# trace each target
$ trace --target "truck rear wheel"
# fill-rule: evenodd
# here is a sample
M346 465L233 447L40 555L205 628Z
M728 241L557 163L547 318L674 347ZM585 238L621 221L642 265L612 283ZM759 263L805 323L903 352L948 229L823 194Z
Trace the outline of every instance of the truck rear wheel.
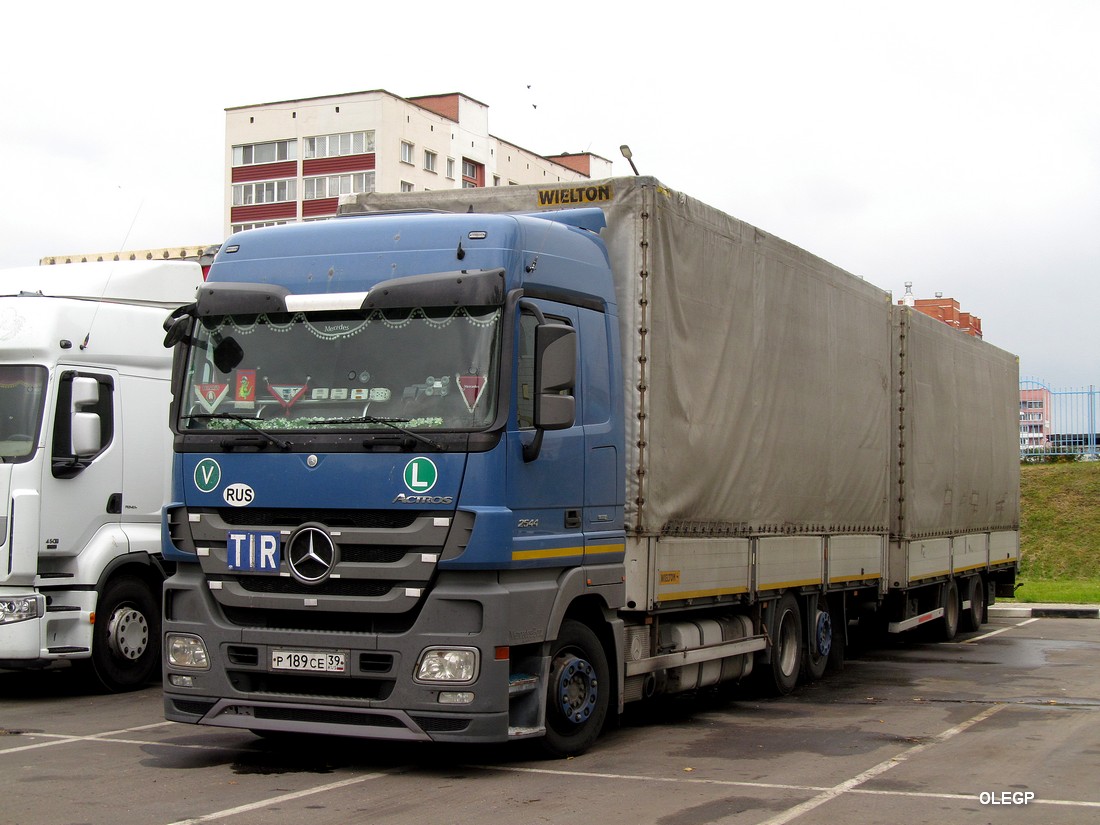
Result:
M607 659L600 641L589 627L577 621L567 620L562 625L557 639L552 646L546 712L546 734L542 741L543 750L553 757L567 757L583 753L596 741L606 717L611 686Z
M797 599L791 593L785 593L778 601L769 626L769 633L772 645L770 661L770 667L763 669L764 688L776 695L787 695L796 687L800 673L803 649L803 632L802 621Z
M949 580L944 587L942 608L944 612L938 627L940 641L952 641L957 634L960 616L960 605L956 580Z
M822 597L810 606L810 623L808 629L802 664L802 680L808 682L815 681L823 677L829 664L834 633L830 611L826 599Z
M135 690L146 685L160 666L160 609L159 600L144 580L126 576L110 580L98 599L92 644L91 669L98 684L107 691L116 692Z
M983 622L986 605L986 590L981 576L973 576L967 581L966 586L970 607L962 612L960 619L960 627L965 631L970 632L979 630Z

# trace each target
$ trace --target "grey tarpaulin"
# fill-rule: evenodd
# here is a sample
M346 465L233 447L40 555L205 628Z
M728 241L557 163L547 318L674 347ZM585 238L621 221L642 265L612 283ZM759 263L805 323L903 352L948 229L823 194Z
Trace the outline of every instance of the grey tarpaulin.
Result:
M928 485L932 499L942 499L947 486L971 502L986 461L1002 464L1002 450L1014 457L1017 441L1000 425L972 450L959 444L977 434L974 426L954 420L960 416L1015 421L1015 404L1005 411L1011 376L999 367L977 381L967 353L986 353L975 360L1003 365L1006 355L979 341L930 336L919 362L939 364L926 380L945 391L926 414L909 411L914 432L930 429L949 439L941 446L952 455L951 479L927 478L923 469L908 479L900 479L896 413L899 331L888 293L792 245L646 177L585 181L582 186L611 193L600 202L609 223L603 234L614 270L619 309L626 404L626 526L641 535L733 535L789 533L888 533L901 523L896 513L898 483ZM576 183L358 196L340 205L345 213L423 207L459 211L539 211L541 191L576 188ZM1008 472L999 471L998 491L959 522L960 506L950 508L951 521L971 529L1013 523L1016 511ZM909 529L937 532L943 514L922 497L908 498ZM918 405L927 391L916 388L909 396ZM968 371L966 379L952 372L960 365ZM960 339L967 337L944 326L942 331ZM965 399L961 386L974 388Z
M892 481L897 494L892 512L892 532L900 538L911 539L997 529L1018 529L1019 492L1018 365L1016 357L907 307L894 307L898 368L895 379L897 403L894 414L899 436Z

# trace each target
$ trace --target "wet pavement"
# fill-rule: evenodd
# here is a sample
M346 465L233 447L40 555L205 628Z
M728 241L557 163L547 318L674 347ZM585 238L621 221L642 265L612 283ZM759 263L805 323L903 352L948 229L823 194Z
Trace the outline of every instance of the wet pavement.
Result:
M297 823L574 823L592 820L601 825L669 825L819 823L1080 823L1100 817L1100 788L1094 776L1100 763L1100 622L1055 618L1008 616L993 610L988 625L947 645L897 637L848 661L844 669L783 699L764 698L748 690L668 699L632 710L588 754L565 761L542 760L522 746L467 747L401 744L329 738L260 739L246 732L179 725L163 721L159 687L121 696L85 694L70 673L0 673L0 822L16 825L162 825L209 822L239 825Z

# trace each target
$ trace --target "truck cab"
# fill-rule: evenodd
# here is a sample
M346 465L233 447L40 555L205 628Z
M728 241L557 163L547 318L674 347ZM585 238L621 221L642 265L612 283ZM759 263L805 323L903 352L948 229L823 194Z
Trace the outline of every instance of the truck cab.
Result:
M377 215L240 233L224 244L195 303L168 335L182 347L172 417L175 443L174 498L166 510L165 556L180 564L165 590L167 719L265 730L314 730L384 738L483 741L542 734L545 678L562 656L544 647L568 621L567 611L611 612L624 601L623 426L612 410L621 408L616 306L605 250L596 235L604 219L600 210L575 210L555 218L475 214ZM591 686L584 725L557 720L566 740L597 730L609 703L610 685L569 672ZM564 658L606 671L611 641L584 639L598 648Z
M110 262L8 270L0 273L0 531L0 668L42 668L70 663L88 667L99 686L113 691L146 685L159 663L160 588L165 574L159 547L160 511L167 491L170 444L166 429L170 359L158 344L166 312L192 299L202 276L198 264L182 262Z

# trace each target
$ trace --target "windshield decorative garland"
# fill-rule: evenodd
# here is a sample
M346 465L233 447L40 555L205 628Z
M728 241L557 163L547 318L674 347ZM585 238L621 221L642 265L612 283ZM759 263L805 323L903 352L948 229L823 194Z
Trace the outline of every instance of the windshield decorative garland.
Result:
M464 317L468 323L478 327L492 327L499 319L501 310L497 308L487 315L473 315L464 307L456 307L449 316L440 318L429 315L421 308L413 308L405 318L392 318L393 310L375 310L362 320L354 322L313 322L302 312L293 313L285 323L278 323L268 315L255 316L251 323L242 323L232 316L226 316L221 324L242 335L249 335L261 327L277 332L287 332L299 325L304 326L310 333L323 340L337 340L356 336L374 323L380 323L392 329L406 328L413 320L421 320L429 326L440 329L449 326L457 317Z
M499 307L429 307L341 311L298 310L282 313L206 317L199 326L189 368L189 385L181 415L187 430L341 430L414 429L481 430L493 422L496 411L495 383L490 377L497 374L503 310Z

